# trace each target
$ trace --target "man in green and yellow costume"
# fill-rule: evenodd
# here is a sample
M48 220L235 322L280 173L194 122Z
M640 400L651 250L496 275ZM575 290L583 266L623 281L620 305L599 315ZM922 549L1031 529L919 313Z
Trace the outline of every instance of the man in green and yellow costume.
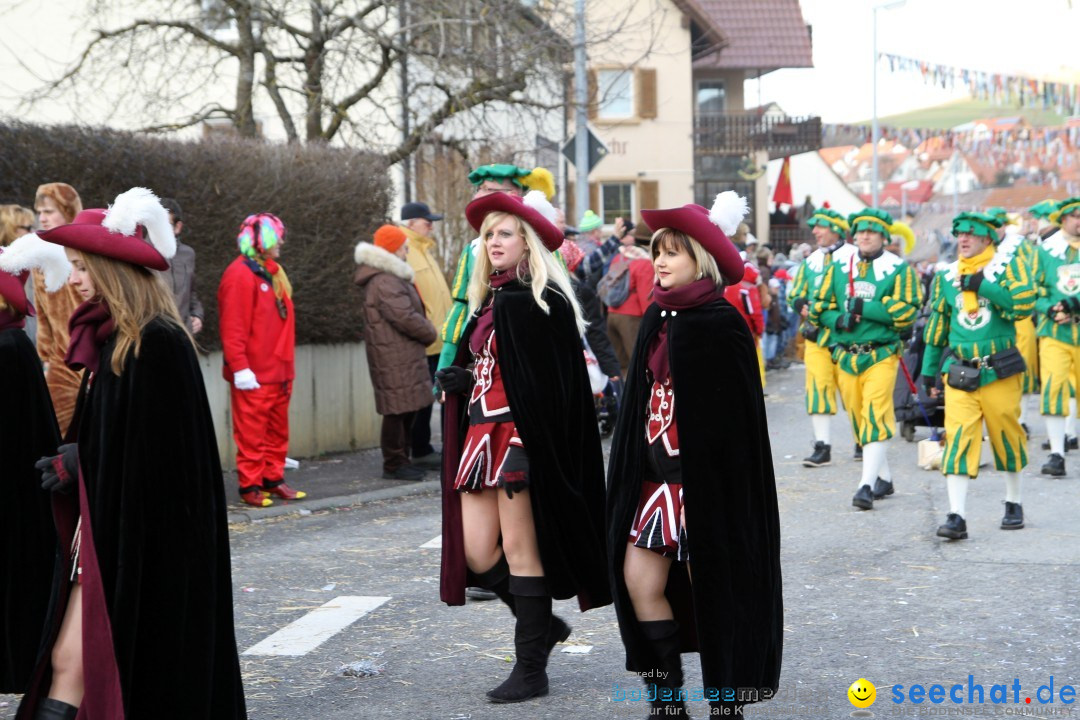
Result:
M886 455L886 442L895 434L895 416L893 398L901 349L900 332L914 323L922 300L922 289L916 272L899 257L883 249L897 225L889 214L881 210L866 208L848 218L858 252L829 264L808 316L812 324L830 332L834 360L837 364L839 389L858 441L863 448L862 476L852 504L859 509L871 510L874 501L893 493L893 483Z
M1036 266L1033 276L1038 296L1035 307L1040 316L1037 332L1039 340L1039 364L1041 387L1041 412L1045 416L1051 454L1041 473L1053 476L1065 476L1066 415L1076 416L1076 393L1080 383L1080 197L1074 197L1059 202L1049 220L1060 227L1058 231L1044 240L1037 250Z
M1006 474L1005 512L1001 529L1023 528L1020 473L1027 463L1027 436L1019 421L1025 363L1017 343L1017 321L1032 315L1036 295L1022 249L1024 238L1018 234L1007 235L998 245L997 218L987 214L967 212L954 217L952 231L957 240L959 259L936 273L932 284L929 319L923 335L927 345L921 370L929 394L936 395L935 381L940 372L945 375L945 448L941 468L946 477L950 508L945 523L938 528L937 536L953 539L967 538L965 501L970 480L978 476L984 421L990 438L996 469ZM949 353L942 365L942 355L947 349Z
M802 319L801 334L806 338L804 359L805 367L806 411L810 416L814 437L814 452L803 460L803 467L820 467L831 463L831 417L837 412L837 369L832 357L830 338L832 330L811 324L808 318L811 303L820 288L828 267L834 261L843 262L858 250L846 241L849 228L846 218L834 210L822 207L807 220L818 246L799 266L787 296L788 304Z

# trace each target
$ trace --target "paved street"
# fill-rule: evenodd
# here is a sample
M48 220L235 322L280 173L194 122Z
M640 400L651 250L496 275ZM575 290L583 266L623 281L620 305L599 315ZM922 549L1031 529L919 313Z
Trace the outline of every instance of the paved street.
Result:
M1079 570L1080 564L1080 453L1067 455L1070 477L1052 480L1035 475L1043 459L1040 419L1034 414L1031 454L1035 472L1025 472L1024 503L1027 528L1017 532L999 531L1004 483L998 474L987 471L973 484L967 507L970 540L948 544L932 534L948 509L942 476L915 467L915 446L895 438L889 452L898 492L866 513L850 507L860 467L851 460L850 431L839 417L833 421L834 466L810 471L798 462L810 449L809 423L802 411L802 367L769 374L768 404L781 508L786 617L781 699L749 709L746 715L765 718L839 718L851 715L846 688L862 676L878 686L878 701L871 709L877 717L894 712L891 685L967 683L969 674L989 692L992 684L1022 683L1016 714L1068 710L1070 705L1037 706L1034 691L1054 678L1055 691L1080 679ZM556 610L575 626L571 642L554 655L550 664L551 695L517 706L488 705L482 696L509 672L513 649L511 616L497 600L450 609L438 601L439 548L424 546L440 535L439 502L432 483L409 496L232 525L237 635L241 653L257 645L300 655L241 655L250 716L257 719L406 718L451 720L517 718L638 718L646 715L641 703L611 701L614 685L635 690L641 681L622 669L623 653L611 607L581 615L572 602L557 603ZM301 641L323 631L328 639L310 650L275 632L301 620ZM686 655L687 686L701 686L696 656ZM342 677L339 669L350 663L379 673L365 677ZM0 697L0 718L13 716L12 698ZM183 680L162 678L163 693L176 691ZM316 487L318 472L303 468L295 478L309 472L307 486ZM695 703L696 718L706 714L704 703ZM312 611L329 602L339 610ZM718 517L717 522L740 522L739 517Z

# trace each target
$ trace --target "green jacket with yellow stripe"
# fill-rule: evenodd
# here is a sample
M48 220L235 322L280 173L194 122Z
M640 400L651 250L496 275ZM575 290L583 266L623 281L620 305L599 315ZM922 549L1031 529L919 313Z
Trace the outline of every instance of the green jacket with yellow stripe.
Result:
M999 245L993 257L982 269L984 279L978 287L978 311L972 315L964 311L958 261L947 266L935 275L931 291L930 314L924 333L926 347L922 367L922 375L932 377L940 372L945 373L956 358L967 360L984 357L1014 346L1016 341L1015 321L1031 315L1035 307L1036 294L1028 264L1024 261L1023 237L1009 234ZM999 379L992 368L983 366L980 370L980 387ZM941 367L941 358L946 347L952 351Z
M1080 295L1080 247L1072 247L1069 236L1060 230L1043 242L1036 250L1037 265L1032 273L1037 294L1036 309L1041 317L1036 331L1039 337L1048 337L1075 346L1080 344L1080 325L1072 322L1061 324L1054 322L1049 313L1049 309L1066 298ZM1080 237L1071 239L1080 245Z
M802 307L811 305L823 282L828 266L835 261L845 261L858 251L852 244L845 244L831 252L818 247L800 264L787 295L787 300L790 308L797 313L801 313ZM820 328L815 343L821 347L830 347L831 328ZM803 321L811 324L808 317Z
M846 259L832 262L826 269L825 276L809 312L809 319L814 325L831 330L829 343L833 348L833 358L840 370L856 375L900 351L900 332L914 323L922 300L922 288L915 271L895 254L884 251L872 261L862 260L856 251ZM861 315L853 330L837 330L837 321L851 313L855 299L861 300Z
M440 338L443 342L443 347L440 353L437 369L442 369L452 364L456 356L458 342L469 319L467 291L476 255L480 244L478 238L466 245L460 256L450 288L452 299L452 305L440 332Z

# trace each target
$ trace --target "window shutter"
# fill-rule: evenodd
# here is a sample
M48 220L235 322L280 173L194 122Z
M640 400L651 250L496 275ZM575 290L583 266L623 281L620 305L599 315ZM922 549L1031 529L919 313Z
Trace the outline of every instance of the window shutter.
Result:
M652 68L638 68L634 71L636 76L637 112L638 116L642 119L655 119L657 115L657 101L656 70Z
M603 216L603 211L600 205L599 184L594 182L589 184L589 198L590 208L602 218Z
M587 117L591 120L596 119L598 112L598 82L596 70L590 69L587 72L587 85L588 89L587 98Z
M641 209L659 209L659 194L658 181L652 180L639 180L637 189L638 197L638 205L639 219Z

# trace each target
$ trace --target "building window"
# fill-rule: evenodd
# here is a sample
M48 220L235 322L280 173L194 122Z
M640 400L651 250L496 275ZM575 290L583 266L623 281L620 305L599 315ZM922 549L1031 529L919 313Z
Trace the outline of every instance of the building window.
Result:
M697 84L697 98L696 105L698 113L717 113L724 112L726 99L724 83L721 81L702 81Z
M617 183L600 183L600 202L603 224L612 225L617 217L629 219L634 216L634 182L621 182Z
M634 113L633 72L628 69L602 69L597 72L598 106L598 118L627 118L632 117Z

